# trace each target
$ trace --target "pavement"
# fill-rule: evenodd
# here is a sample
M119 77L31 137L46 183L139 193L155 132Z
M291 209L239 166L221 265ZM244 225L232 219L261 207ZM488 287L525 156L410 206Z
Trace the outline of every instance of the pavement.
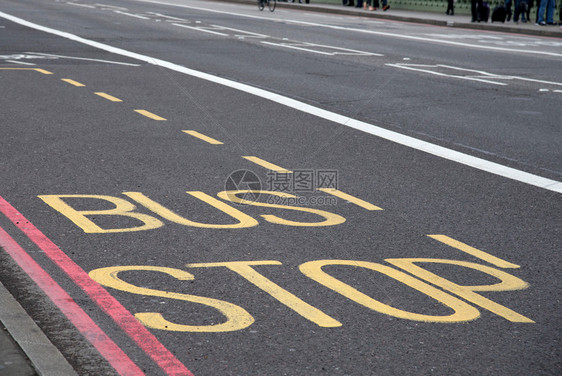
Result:
M68 363L44 335L0 282L0 376L64 375L73 373ZM540 26L533 23L522 23L516 24L512 22L499 23L485 22L473 23L469 15L459 15L451 16L441 13L396 9L371 11L341 5L321 4L306 4L279 2L277 6L281 8L301 9L307 11L346 15L441 26L522 34L562 38L562 25L552 25ZM232 2L255 4L255 1L245 0L226 0Z
M471 22L471 15L458 14L453 16L445 14L445 7L441 13L410 10L396 9L392 8L392 0L389 1L390 9L386 11L379 10L375 11L370 11L350 6L327 4L316 4L312 1L310 4L304 4L284 2L278 2L276 7L287 8L296 8L308 11L365 17L377 19L382 19L414 23L470 29L504 32L562 38L562 28L558 19L559 15L557 11L555 15L555 25L548 25L542 26L538 25L533 22L524 23L504 22L506 23L494 22ZM229 2L237 2L251 4L255 4L255 1L247 0L222 0Z
M5 287L1 282L0 285L0 376L77 376L73 369L63 356Z

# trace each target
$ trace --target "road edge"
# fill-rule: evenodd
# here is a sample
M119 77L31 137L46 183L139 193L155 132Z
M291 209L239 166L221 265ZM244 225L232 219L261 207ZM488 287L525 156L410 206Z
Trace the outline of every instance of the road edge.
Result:
M78 376L75 371L62 354L52 343L32 319L0 281L0 318L0 322L7 330L10 335L23 351L30 361L31 365L39 375Z

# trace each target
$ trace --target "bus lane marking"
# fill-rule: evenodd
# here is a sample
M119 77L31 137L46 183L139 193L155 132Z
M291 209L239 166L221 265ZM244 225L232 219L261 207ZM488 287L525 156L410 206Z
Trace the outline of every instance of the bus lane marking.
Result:
M0 195L0 211L35 244L79 287L109 316L113 319L124 332L167 374L193 376L191 372L144 326L115 298L110 294L99 284L90 278L87 273L45 235L28 220L15 208Z
M17 68L13 67L9 68L4 67L0 67L0 70L11 70L30 71L35 71L46 75L50 75L54 73L51 72L43 69L37 68Z
M348 194L336 189L330 188L318 188L317 190L330 194L361 207L370 211L385 210L368 202Z
M159 312L148 312L136 313L135 316L141 323L150 328L162 330L184 332L205 332L210 333L235 331L244 329L251 325L254 321L253 317L243 308L228 302L216 299L187 294L159 290L135 286L118 277L119 272L136 271L152 271L167 274L178 280L185 281L191 281L195 279L192 274L182 270L173 268L156 266L117 266L95 269L88 274L92 279L104 286L134 294L178 300L204 305L218 310L226 319L223 323L207 325L190 325L173 323L165 319Z
M87 86L83 84L74 80L66 78L62 79L61 80L70 84L76 87L83 87Z
M166 121L167 119L150 112L146 110L140 109L139 109L134 110L134 111L144 116L157 121Z
M305 302L296 296L256 271L252 266L267 265L281 265L280 261L249 261L206 263L197 263L187 264L186 267L191 268L225 267L230 270L236 273L257 287L266 292L273 297L305 318L321 327L340 327L342 324L318 309Z
M183 130L183 132L206 142L213 145L221 145L224 143L194 130Z
M308 261L299 265L298 270L305 276L353 302L378 313L402 319L432 323L455 323L472 321L482 316L478 307L491 312L511 322L524 323L535 323L534 321L514 311L483 296L476 292L494 292L522 290L528 288L528 283L513 275L493 267L456 259L412 258L391 258L385 259L391 266L369 261L332 259ZM168 274L179 280L193 280L194 276L180 269L157 266L132 265L134 266L115 266L96 269L90 272L90 276L102 285L123 291L137 294L182 300L209 306L219 310L226 319L223 323L204 326L196 326L173 323L164 319L161 313L142 313L134 315L144 324L154 329L189 332L213 332L243 330L250 326L254 321L253 317L243 308L224 301L217 301L213 299L161 290L152 290L132 285L118 278L117 273L125 271L157 271ZM403 284L448 308L453 313L441 315L418 313L391 306L358 290L350 285L334 277L322 269L329 266L348 267L351 272L360 268L367 269L385 276ZM341 322L301 299L256 270L255 266L282 266L281 262L274 260L255 260L253 261L240 261L193 263L185 264L186 268L203 268L224 267L234 272L307 320L321 327L334 328L342 326ZM498 279L499 283L468 286L459 285L419 267L416 263L434 263L459 267ZM445 235L427 235L446 241L456 248L470 247L470 255L482 256L501 265L511 268L513 264L460 242Z
M475 257L483 260L491 264L501 268L520 268L520 266L516 264L512 263L475 248L459 241L451 238L445 235L427 235L427 236L451 247L462 251Z
M293 172L284 168L274 164L266 161L260 158L253 156L241 156L245 159L256 164L269 170L274 171L280 173L291 173Z
M106 93L102 92L97 92L93 93L95 94L110 101L115 102L123 102L122 100Z

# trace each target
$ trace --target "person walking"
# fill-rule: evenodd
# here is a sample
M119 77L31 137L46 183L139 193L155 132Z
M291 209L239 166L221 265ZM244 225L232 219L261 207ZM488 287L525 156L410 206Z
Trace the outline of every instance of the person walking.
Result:
M511 20L512 16L512 0L505 0L504 6L506 10L506 21L508 22Z
M521 20L524 24L525 23L527 22L526 17L526 15L528 8L527 0L515 0L515 4L513 18L514 23L519 23L519 16L521 16Z
M448 15L454 15L454 0L447 0L448 4L448 5L446 13Z
M526 16L527 22L531 22L530 14L531 10L531 9L534 5L534 0L528 0L528 5L526 11Z
M555 0L541 0L539 9L538 10L538 24L542 26L546 24L553 25L554 23L554 18ZM546 23L545 20L545 12L546 14Z
M472 17L471 22L480 22L481 18L479 14L483 7L483 0L471 0L471 15Z

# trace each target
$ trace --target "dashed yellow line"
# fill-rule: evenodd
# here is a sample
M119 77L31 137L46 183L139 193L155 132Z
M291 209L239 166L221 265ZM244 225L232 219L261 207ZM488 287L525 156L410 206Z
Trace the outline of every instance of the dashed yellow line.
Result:
M99 96L104 98L113 102L122 102L122 100L120 99L103 92L95 92L95 94Z
M427 236L445 244L469 254L473 256L481 259L501 268L518 268L521 266L509 262L497 257L475 248L449 237L445 235L427 235Z
M70 84L77 87L83 87L87 86L83 84L74 80L66 78L62 79L61 80Z
M37 68L0 68L0 70L29 70L36 71L40 73L49 75L53 73L43 69Z
M193 130L183 130L183 132L200 139L210 144L217 145L221 145L224 143L222 142Z
M139 109L135 110L134 111L136 112L151 119L159 121L164 121L168 120L164 118L145 110Z
M40 73L48 75L54 74L53 73L43 69L35 68L34 69L34 70Z
M242 157L254 163L272 171L275 171L281 173L292 173L292 171L283 168L279 166L254 156L244 156Z
M337 197L355 204L365 209L373 211L376 210L385 210L381 208L361 199L357 198L353 196L336 189L324 188L318 188L318 190L332 195Z

